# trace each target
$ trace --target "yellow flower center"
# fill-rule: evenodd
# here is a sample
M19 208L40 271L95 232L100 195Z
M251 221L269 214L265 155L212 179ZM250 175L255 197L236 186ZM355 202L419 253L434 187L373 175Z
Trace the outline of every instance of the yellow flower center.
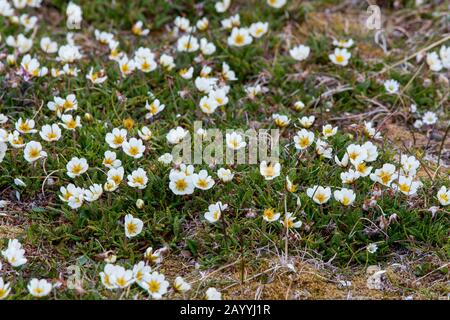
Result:
M136 146L132 146L131 148L130 146L129 152L132 156L136 156L139 152L139 150Z
M207 188L208 186L208 184L206 180L204 179L199 179L198 183L197 183L199 187L203 188Z
M245 37L243 35L239 34L238 33L235 37L235 43L239 45L242 45L244 43L245 39Z
M390 182L391 178L392 175L390 173L386 172L382 171L384 172L381 172L380 176L379 176L383 184L388 184Z
M317 201L321 203L325 202L326 198L325 194L321 193L316 193L315 197Z
M148 282L148 290L153 293L159 292L160 288L160 284L159 282L155 280L152 280Z
M83 169L81 165L79 164L77 164L73 166L72 169L72 173L77 174L79 174L82 170Z
M127 228L128 233L131 234L135 233L137 229L137 226L133 223L128 223Z
M142 185L144 184L144 180L142 176L137 176L133 178L133 183Z
M340 55L336 55L336 61L339 63L343 63L345 60L344 56Z
M181 179L177 181L176 181L175 185L177 189L182 191L186 189L188 185L186 181L184 180L186 179Z
M116 145L120 145L124 142L124 138L123 137L119 135L115 135L113 141L114 144Z
M34 148L30 150L29 153L30 158L35 158L39 157L40 153L40 151L36 148Z

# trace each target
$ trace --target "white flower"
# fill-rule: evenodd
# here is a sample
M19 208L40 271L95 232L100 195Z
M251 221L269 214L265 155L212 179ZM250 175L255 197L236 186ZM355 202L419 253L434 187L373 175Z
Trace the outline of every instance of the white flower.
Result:
M118 185L112 180L107 180L103 186L104 190L108 192L112 192L116 190L118 187Z
M366 249L369 253L374 254L378 249L378 248L377 244L373 243L369 244L366 248Z
M4 115L6 114L0 113L0 124L4 124L8 122L8 116Z
M125 215L125 225L124 223L125 229L125 234L127 238L131 238L136 236L140 234L141 233L143 228L143 223L141 219L135 218L130 214Z
M363 147L366 151L367 156L366 157L364 160L364 161L369 162L377 161L375 160L379 157L378 156L377 146L372 143L373 142L368 141L362 145L362 149Z
M218 13L222 13L228 10L229 7L231 3L231 0L220 0L222 1L217 1L215 4L215 8Z
M107 133L105 139L105 140L108 144L110 147L115 149L123 146L121 145L126 141L127 137L127 130L125 129L114 128L111 133Z
M15 127L17 131L23 134L34 133L38 131L35 128L34 130L35 122L35 121L31 119L27 119L23 120L22 118L19 118L17 122L15 123Z
M404 194L407 195L414 195L416 194L418 189L423 185L420 181L415 181L410 177L403 176L399 176L398 181L397 183L392 183L392 187L394 190L398 190Z
M177 276L174 282L173 287L176 292L183 293L188 291L191 289L191 285L185 281L182 277L178 276Z
M438 119L435 113L430 111L427 111L423 116L422 120L424 124L428 125L432 125L436 123Z
M234 81L238 80L235 74L235 73L226 62L223 62L222 65L222 69L221 73L224 80L229 81ZM229 87L223 87L220 89L215 91L224 91L222 92L226 95L228 93L229 89ZM223 103L223 104L219 102L218 103L222 105L227 103ZM227 90L224 89L227 88Z
M140 48L135 52L134 63L136 68L145 73L147 73L153 71L157 68L157 64L155 60L154 59L154 54L147 48Z
M295 221L295 217L293 217L293 213L287 211L283 219L280 221L283 226L288 229L295 228L299 228L302 226L302 222L300 221Z
M63 63L72 63L82 58L82 56L80 52L78 47L73 45L68 44L60 47L58 51L58 57L62 64Z
M276 221L280 218L281 214L279 213L275 213L275 211L271 208L267 208L269 209L265 209L263 213L263 219L268 222L272 222Z
M338 201L345 206L348 206L352 204L355 200L356 196L353 190L345 188L342 188L342 189L334 191L334 198Z
M244 28L233 28L231 34L228 38L228 45L231 46L241 47L247 45L248 45L253 42L251 41L253 40L250 34L248 29Z
M420 163L414 156L410 156L403 154L402 153L401 160L401 169L404 174L411 177L415 176L418 168L420 167Z
M138 159L142 157L145 150L145 147L141 139L132 138L128 141L124 141L122 144L122 148L125 153L130 156L136 159Z
M438 54L435 52L430 52L432 53L428 53L426 57L426 62L431 70L437 72L441 71L443 68L443 66Z
M308 57L310 53L310 48L307 46L301 45L299 45L289 50L289 52L292 58L298 61L302 61L308 58Z
M21 148L25 146L25 143L19 132L15 130L14 132L9 134L8 137L8 141L11 145L12 147L17 148Z
M208 96L204 96L200 101L199 105L201 110L205 113L208 114L212 114L217 108L219 106L216 100Z
M48 37L42 37L40 41L40 46L43 51L50 54L52 53L56 53L58 50L58 46L57 42L53 41Z
M127 176L128 182L129 187L134 187L139 189L143 189L147 186L148 180L147 175L144 169L140 168L136 169L131 173L132 174Z
M67 171L67 175L72 178L74 178L84 173L88 170L89 167L86 159L84 158L80 158L74 157L67 163L66 167Z
M206 170L202 170L197 174L193 174L192 177L192 182L195 186L197 188L203 190L207 190L211 189L214 185L215 183L211 176L209 176L207 171Z
M450 46L448 47L447 48L444 44L443 46L441 46L439 54L442 61L443 66L448 69L450 69Z
M325 187L319 186L315 186L307 189L307 196L311 198L316 203L321 205L329 201L331 195L331 191L330 187Z
M158 158L158 161L167 165L171 163L173 161L173 157L170 153L166 153L162 155Z
M296 136L294 136L294 138L295 148L299 150L303 150L307 148L313 143L314 139L314 133L305 129L301 129L301 130L297 132Z
M247 143L244 140L243 136L240 134L236 132L231 132L233 133L227 133L226 136L226 143L227 147L233 150L239 150L246 147Z
M366 160L368 156L368 152L367 149L362 147L362 146L354 144L352 144L347 147L346 151L348 155L349 159L352 164L359 163Z
M293 106L294 110L299 111L304 109L305 108L305 104L301 101L296 101Z
M116 167L118 168L112 167L114 168L110 168L110 169L107 173L107 180L113 181L116 185L118 185L122 182L124 174L124 168L122 167Z
M223 106L227 104L229 100L227 96L227 90L223 88L218 89L214 90L213 90L209 92L209 97L217 102L218 106Z
M94 30L95 39L99 41L100 43L104 45L108 45L110 43L114 40L114 36L113 34L108 32L102 31L95 29L97 30Z
M376 169L374 173L370 175L371 180L377 182L381 183L381 184L386 186L390 186L391 182L396 179L398 174L396 173L396 169L394 165L387 163L386 162L381 169Z
M262 37L265 33L267 33L269 25L267 22L257 22L251 24L249 30L250 28L250 33L254 38L258 38Z
M133 25L132 30L132 32L136 35L141 36L145 36L149 34L149 29L143 29L143 23L142 21L138 21Z
M357 162L353 162L353 164L357 173L359 176L360 177L364 177L368 176L371 172L373 168L372 166L367 166L365 162L364 161L361 161Z
M174 62L174 58L173 57L166 54L162 54L159 61L162 66L166 68L166 70L170 71L171 70L176 66Z
M2 162L6 154L6 152L8 148L6 143L2 142L0 142L0 163Z
M416 120L413 125L416 129L420 129L423 125L423 124L422 120Z
M323 126L322 127L322 133L325 138L327 138L333 136L337 133L337 127L333 127L332 125L328 124Z
M167 247L165 247L158 249L154 251L152 247L148 247L150 248L147 248L144 254L144 258L153 264L160 264L163 260L163 254L167 251Z
M267 163L267 161L262 161L260 164L260 171L261 175L266 179L264 180L272 180L280 175L281 167L281 166L278 162L276 163L271 162Z
M89 189L84 190L84 199L89 202L91 202L95 201L99 199L103 192L103 190L102 185L98 184L94 184L90 186Z
M47 67L40 68L40 64L38 60L34 58L31 58L31 56L27 54L23 58L21 62L21 66L22 68L26 73L29 77L41 77L47 75L48 71Z
M334 39L333 41L333 45L337 47L343 48L347 48L347 49L353 46L354 42L353 39L343 40L344 39L338 40Z
M197 21L196 26L199 31L204 31L208 28L209 24L209 21L207 17L204 17Z
M107 150L109 151L105 151L104 155L103 164L105 166L108 168L117 168L121 166L122 165L121 160L117 159L117 156L115 152L111 151Z
M18 267L24 265L27 261L27 260L24 255L25 251L22 247L21 243L16 239L11 239L8 241L8 245L7 249L1 252L3 257L10 265L14 267Z
M223 204L219 201L214 204L209 205L208 210L204 215L206 220L211 223L214 223L218 221L221 217L222 212L226 210L229 206L227 204Z
M173 129L172 128L166 136L166 138L169 144L177 144L181 142L189 132L181 127L179 125L177 128Z
M146 265L144 261L140 261L139 263L134 265L132 270L134 279L142 288L143 286L143 282L145 274L147 274L151 273L152 268L150 266Z
M299 121L301 125L305 128L310 128L313 124L315 120L315 116L308 116L310 117L304 116Z
M6 39L6 44L9 46L16 48L19 52L21 54L27 53L31 49L33 44L33 40L30 38L26 38L23 34L19 34L16 39L12 36L8 36Z
M187 18L179 16L178 15L175 19L174 23L176 27L177 27L181 30L185 32L189 29L190 29L190 22Z
M0 300L2 300L6 298L9 294L11 289L10 288L10 283L5 283L2 277L0 277ZM0 264L0 271L1 269L1 262Z
M364 131L366 135L370 138L378 139L381 138L381 133L377 131L375 127L374 129L373 126L372 122L368 122L364 121Z
M81 127L81 120L80 116L76 116L76 118L72 118L74 117L71 115L66 114L61 116L62 123L61 124L65 129L70 130L74 130L78 127Z
M336 154L334 158L336 164L339 166L344 168L348 166L348 153L345 153L343 157L342 156L342 160L339 160L338 156Z
M49 142L59 140L61 137L61 130L58 125L59 124L54 124L50 125L45 125L41 127L41 131L39 133L42 139Z
M100 84L104 83L107 79L108 78L105 74L105 73L103 69L98 72L93 72L94 68L92 67L91 67L88 74L86 75L86 79L90 80L93 84Z
M230 169L220 168L219 168L217 172L217 176L224 182L228 182L232 180L234 176Z
M177 42L177 50L180 52L193 52L197 51L200 47L199 43L197 38L191 35L185 35L181 37L180 37Z
M329 55L329 58L334 64L342 66L346 66L348 64L350 57L351 59L351 54L347 49L343 49L335 48L334 53Z
M77 5L70 1L66 9L67 21L67 25L71 27L72 28L80 28L80 25L82 21L82 12L81 7Z
M196 87L200 92L204 93L208 93L213 90L215 85L216 85L217 79L218 78L208 77L197 77L194 82Z
M446 186L442 186L439 190L437 194L438 201L439 201L442 206L446 206L450 204L450 189L446 189L448 188Z
M134 60L132 59L130 60L127 56L123 56L118 62L121 73L123 77L125 77L133 72L136 66Z
M319 137L316 142L316 146L315 149L318 155L328 159L332 159L332 149L327 142L322 140Z
M391 94L394 94L398 92L400 84L395 80L391 79L384 82L384 86L387 92Z
M143 288L146 289L153 299L161 299L163 295L167 293L167 289L169 286L169 282L165 280L165 279L164 275L159 273L155 271L156 272L154 272L150 274L149 273L145 274L142 283Z
M109 263L105 265L104 269L101 273L100 271L100 276L102 283L106 288L110 290L118 288L118 287L116 283L116 270L121 267L116 266L112 264Z
M32 296L40 298L48 295L52 289L52 285L47 280L43 279L39 280L40 279L33 278L29 283L27 287L29 292Z
M152 136L152 132L147 126L143 126L138 132L139 137L145 141L149 141L150 140Z
M272 115L272 120L273 118L275 123L278 127L282 128L285 127L289 125L290 121L288 117L288 116L275 113L275 114Z
M35 141L31 141L26 144L24 151L24 156L25 160L31 163L43 157L44 157L48 156L46 152L42 150L42 147L40 143Z
M188 80L192 78L194 69L192 66L187 69L182 69L179 71L179 75L184 79Z
M282 7L286 4L287 1L285 0L267 0L267 4L272 7L278 9Z
M169 182L169 187L174 194L179 195L185 195L192 194L194 191L195 187L192 181L192 177L191 175L187 176L184 172L176 171L172 171L169 175L170 183Z
M26 185L24 181L19 178L15 178L14 180L14 184L20 187L26 187Z
M118 288L126 288L131 285L134 281L133 271L132 270L128 270L120 266L116 266L114 270L114 275L115 283Z
M84 193L84 190L81 188L77 187L73 184L69 184L67 187L61 186L60 189L61 195L59 195L59 198L64 202L69 202L69 199L76 194L78 194L82 192Z

